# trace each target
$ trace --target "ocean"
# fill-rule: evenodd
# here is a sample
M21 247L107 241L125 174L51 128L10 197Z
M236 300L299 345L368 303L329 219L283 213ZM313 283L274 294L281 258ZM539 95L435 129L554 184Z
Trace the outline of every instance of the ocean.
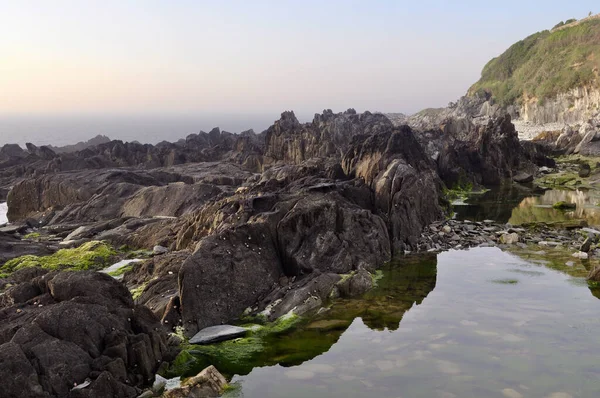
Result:
M141 116L47 116L0 116L0 146L9 143L23 146L28 142L38 145L49 145L60 146L72 144L92 138L100 134L116 139L154 144L164 140L174 142L192 133L197 133L202 130L207 132L216 127L235 134L252 128L257 134L272 125L275 120L279 119L279 113L274 113L270 115L205 115L187 116L159 115L154 114ZM305 121L313 119L307 116Z

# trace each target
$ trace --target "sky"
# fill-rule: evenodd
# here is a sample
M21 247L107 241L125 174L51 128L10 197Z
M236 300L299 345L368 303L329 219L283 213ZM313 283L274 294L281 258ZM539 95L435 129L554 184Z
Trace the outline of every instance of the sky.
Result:
M589 11L600 12L598 1L504 0L500 2L423 0L419 1L299 1L105 0L101 2L78 0L0 0L0 142L9 127L5 120L19 121L21 127L40 118L143 117L191 118L201 116L217 121L232 115L257 119L264 116L273 121L283 110L293 110L306 119L325 109L414 113L422 108L444 106L462 95L478 78L485 63L517 41L537 31L550 28L562 20L585 17Z

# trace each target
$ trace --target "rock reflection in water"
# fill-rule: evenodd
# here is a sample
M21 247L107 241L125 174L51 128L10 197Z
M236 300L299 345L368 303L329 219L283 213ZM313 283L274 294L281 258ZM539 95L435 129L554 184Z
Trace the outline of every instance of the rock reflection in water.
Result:
M496 187L482 194L473 194L465 201L465 205L455 206L454 210L458 219L467 219L473 221L481 221L485 219L491 219L501 223L509 222L514 225L536 222L560 222L574 220L585 220L591 225L600 225L600 209L597 205L600 201L600 194L594 191L572 190L548 190L544 192L537 192L527 188L514 186ZM553 205L558 202L574 203L576 207L575 211L554 210Z
M566 190L550 190L539 196L525 198L517 207L512 210L512 214L509 222L515 225L533 222L555 222L566 221L576 219L586 220L591 225L600 225L600 208L596 205L600 201L600 197L594 192L590 191L586 192L579 190L574 191ZM564 211L555 209L551 206L558 202L572 203L576 205L576 209L572 211Z
M596 354L598 346L597 331L600 325L597 315L600 303L591 295L583 276L592 264L578 263L570 267L564 265L565 256L557 251L546 264L535 252L523 252L518 256L493 248L479 248L466 251L450 251L439 254L436 261L427 257L419 266L410 259L399 267L386 270L384 274L397 273L395 277L382 280L379 288L361 299L335 301L330 311L311 322L301 333L312 327L324 336L336 335L336 342L321 355L305 358L301 365L289 367L285 363L253 369L249 375L234 377L233 382L242 385L238 396L246 398L304 397L315 396L330 398L375 397L500 397L504 396L567 397L600 396L597 375L600 370ZM504 279L515 279L515 284L492 283ZM311 342L306 340L301 343L304 350L311 350Z

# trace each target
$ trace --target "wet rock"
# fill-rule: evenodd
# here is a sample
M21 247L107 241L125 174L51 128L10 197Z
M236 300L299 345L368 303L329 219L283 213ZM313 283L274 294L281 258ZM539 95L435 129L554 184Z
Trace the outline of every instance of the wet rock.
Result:
M371 289L373 288L373 278L370 273L363 269L362 269L357 272L351 276L341 281L337 284L337 288L340 296L348 298L361 296Z
M316 272L292 284L276 290L266 297L260 307L264 307L267 303L274 303L269 306L269 310L262 313L267 316L269 320L273 321L287 314L293 313L297 315L302 315L321 306L331 295L337 282L342 278L339 275L331 273L324 274Z
M183 382L181 387L166 391L163 395L164 398L200 398L219 397L223 392L227 382L224 376L213 366L209 366L197 375L190 378Z
M216 325L218 326L213 326L203 329L193 336L189 341L190 344L198 344L202 345L206 344L210 344L222 341L230 340L235 338L242 337L247 333L247 329L229 325Z
M592 239L587 237L580 247L580 252L586 252L586 253L590 251L592 243Z
M590 165L586 163L582 163L579 168L579 169L578 173L579 177L585 178L589 177L591 173L591 169Z
M528 183L532 182L534 178L533 174L525 173L519 173L513 177L513 181L517 182L518 183Z

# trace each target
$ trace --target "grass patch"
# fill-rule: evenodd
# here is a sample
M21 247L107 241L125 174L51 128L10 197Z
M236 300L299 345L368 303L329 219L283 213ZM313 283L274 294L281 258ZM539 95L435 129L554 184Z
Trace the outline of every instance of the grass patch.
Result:
M113 248L104 242L96 241L90 241L76 248L66 249L62 249L51 255L42 257L33 255L22 256L8 261L0 268L0 272L5 273L11 273L22 268L36 266L47 269L56 270L68 269L73 270L98 270L110 265L117 253Z

